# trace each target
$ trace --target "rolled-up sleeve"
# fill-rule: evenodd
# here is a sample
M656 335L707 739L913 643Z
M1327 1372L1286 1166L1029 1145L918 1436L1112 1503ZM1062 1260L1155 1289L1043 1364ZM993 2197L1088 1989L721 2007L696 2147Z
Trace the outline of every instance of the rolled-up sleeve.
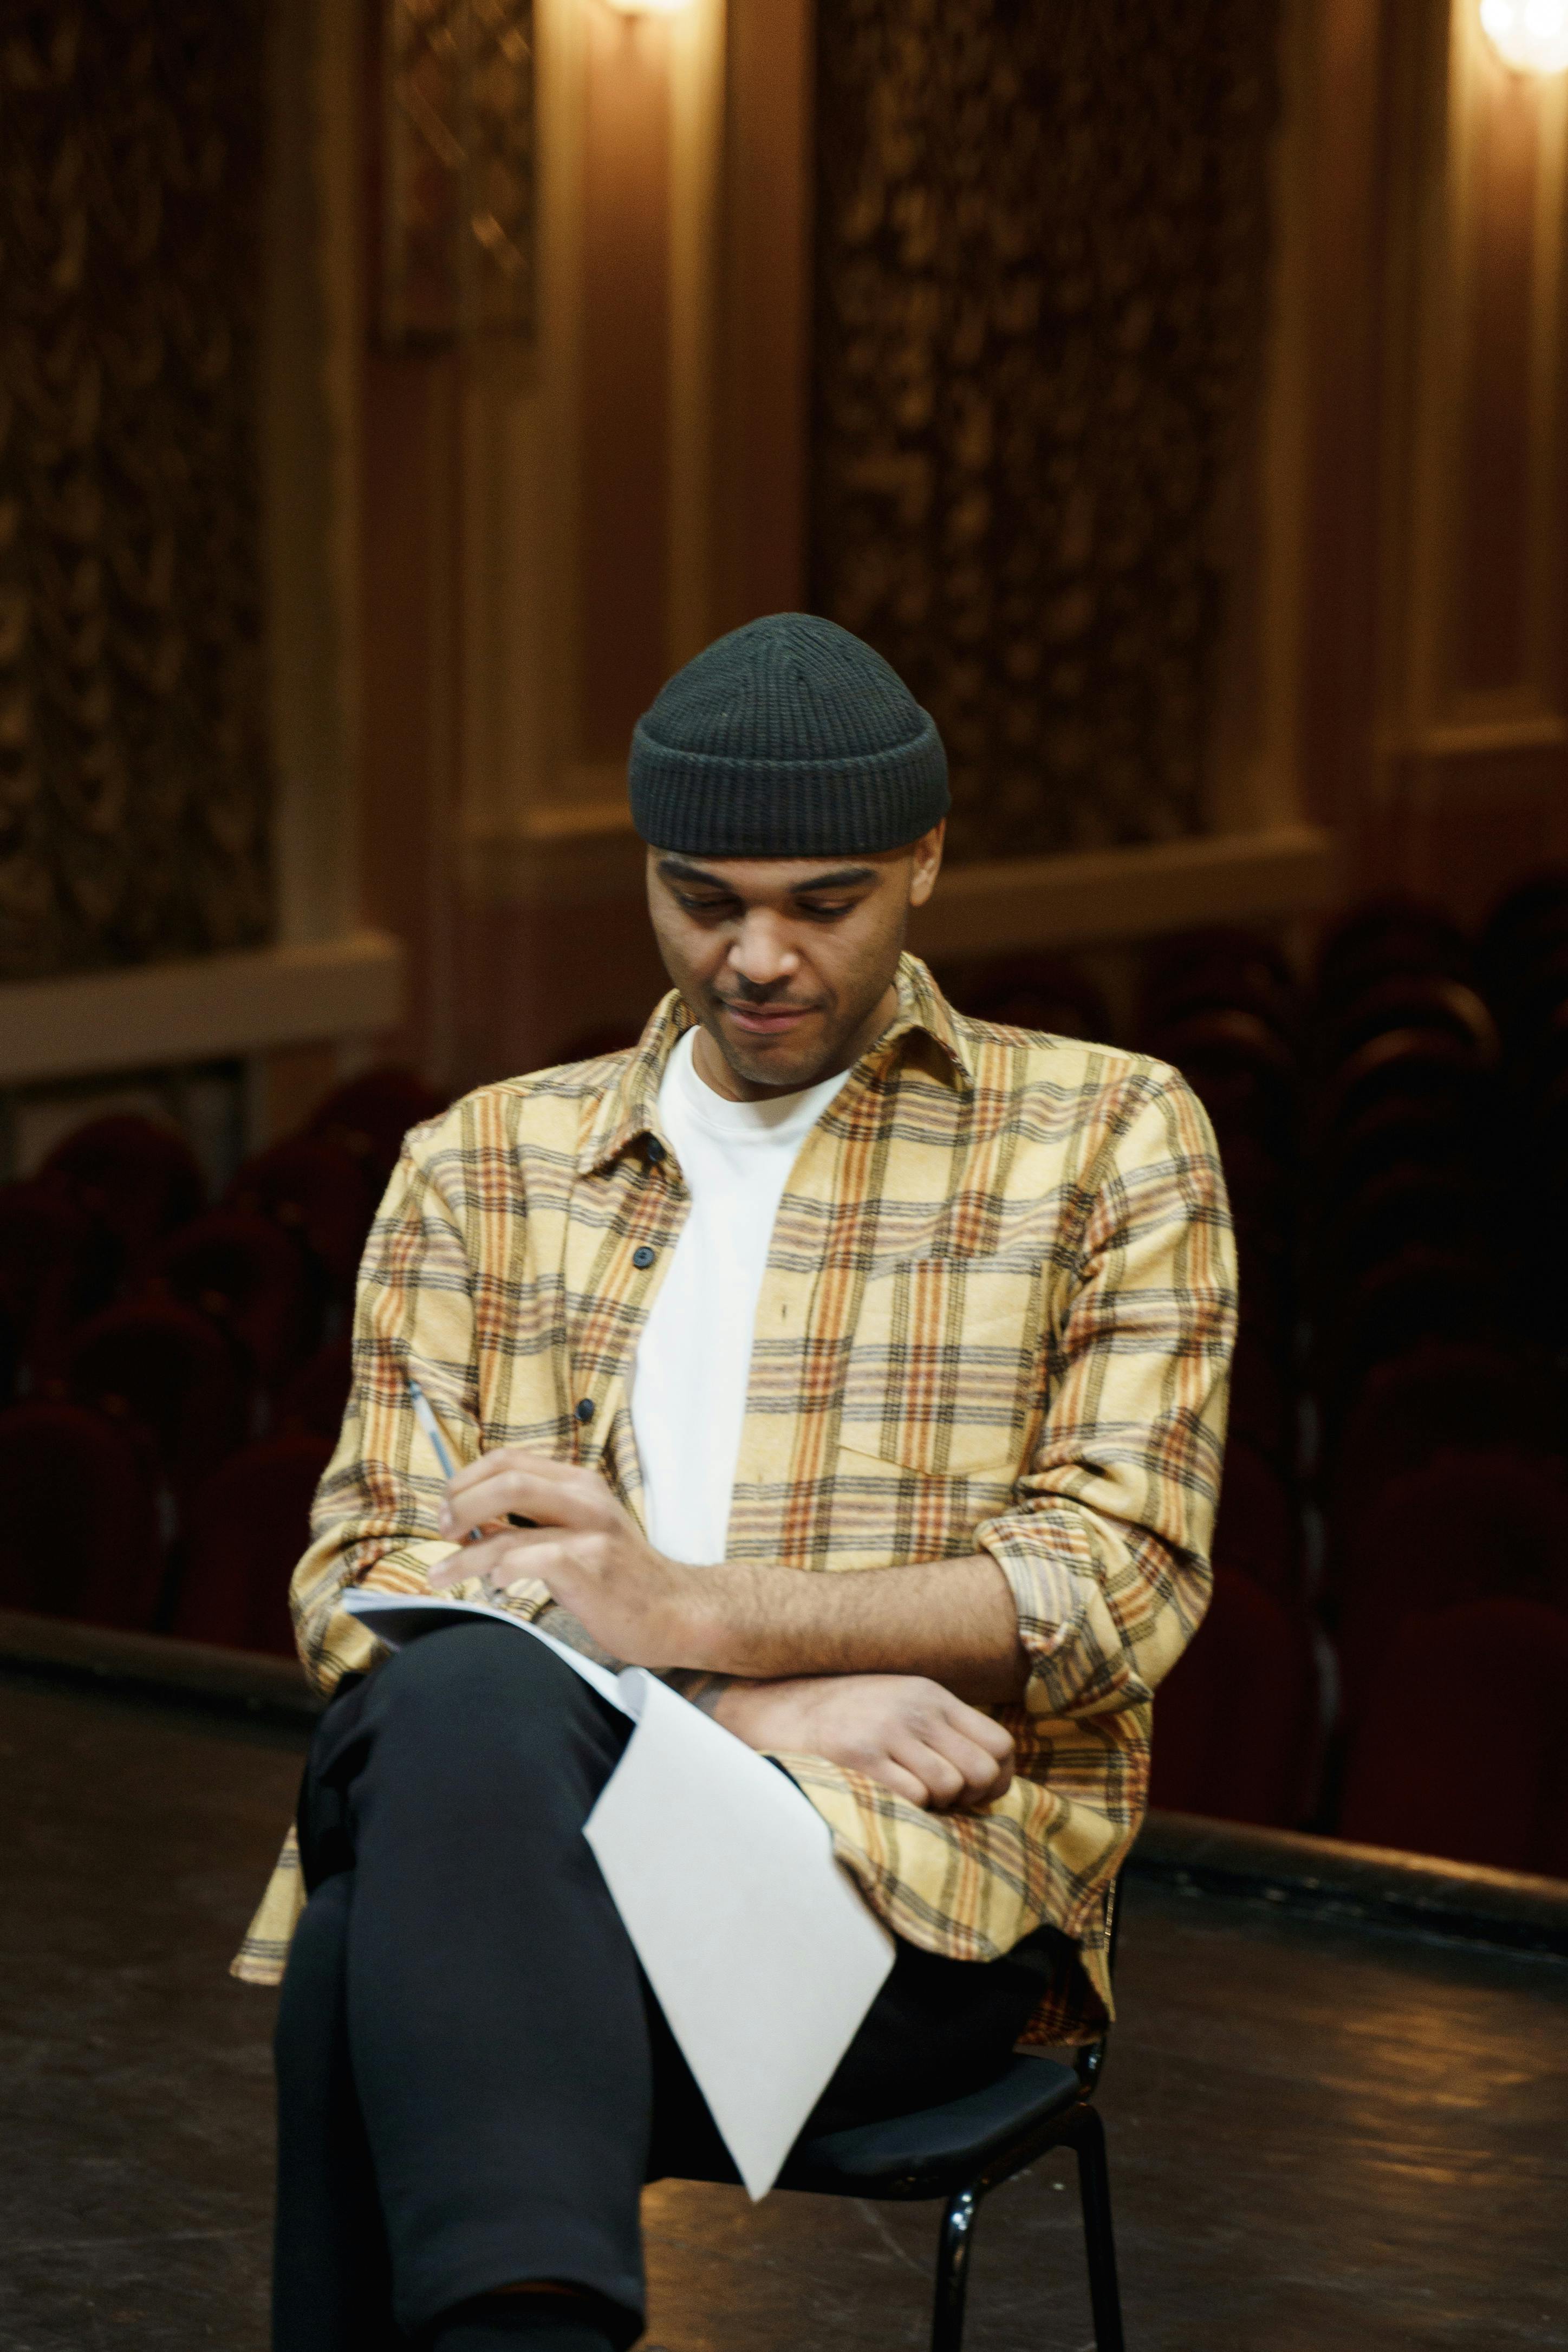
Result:
M1218 1493L1236 1310L1235 1248L1217 1147L1203 1107L1176 1072L1147 1065L1129 1084L1090 1176L1077 1266L1057 1302L1046 1350L1048 1383L1040 1436L1012 1507L979 1526L976 1544L997 1559L1011 1588L1031 1673L1024 1702L1033 1714L1058 1717L1101 1713L1145 1702L1200 1623L1211 1591L1210 1548Z

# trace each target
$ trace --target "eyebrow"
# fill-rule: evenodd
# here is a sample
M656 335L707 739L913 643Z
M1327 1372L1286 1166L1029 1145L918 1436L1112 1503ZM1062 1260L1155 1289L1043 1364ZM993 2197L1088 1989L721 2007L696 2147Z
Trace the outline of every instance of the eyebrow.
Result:
M811 896L825 890L839 889L877 880L878 868L863 865L852 865L828 871L792 886L791 897ZM737 895L722 878L674 855L661 859L656 869L664 880L711 888L731 898Z

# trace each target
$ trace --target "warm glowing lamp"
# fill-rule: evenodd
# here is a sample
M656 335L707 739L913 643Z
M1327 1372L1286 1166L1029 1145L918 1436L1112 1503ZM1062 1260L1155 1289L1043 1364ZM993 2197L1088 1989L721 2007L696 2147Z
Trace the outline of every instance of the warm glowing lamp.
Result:
M686 0L609 0L609 5L619 13L628 16L670 16L677 13L686 5Z
M1546 75L1568 70L1568 0L1480 0L1479 11L1481 25L1501 58L1513 69Z

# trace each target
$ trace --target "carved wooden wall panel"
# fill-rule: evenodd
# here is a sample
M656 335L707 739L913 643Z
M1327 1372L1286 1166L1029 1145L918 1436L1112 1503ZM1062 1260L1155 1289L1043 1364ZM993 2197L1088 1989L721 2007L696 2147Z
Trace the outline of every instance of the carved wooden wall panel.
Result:
M260 0L103 0L93 7L7 5L0 15L0 978L237 948L266 938L270 921L256 426L258 234L264 85Z
M1215 490L1260 364L1265 314L1269 152L1275 102L1273 0L835 0L819 9L818 225L812 588L817 606L876 643L939 719L953 763L955 856L993 857L1179 836L1204 829L1204 757L1222 590L1210 546Z
M391 343L440 341L486 333L528 335L534 325L534 0L385 0L382 31L385 102L381 327Z

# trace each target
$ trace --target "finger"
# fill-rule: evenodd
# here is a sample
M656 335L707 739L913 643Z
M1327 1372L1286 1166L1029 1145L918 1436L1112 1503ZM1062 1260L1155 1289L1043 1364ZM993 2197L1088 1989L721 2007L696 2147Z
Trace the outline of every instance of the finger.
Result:
M925 1782L915 1773L890 1756L883 1754L855 1766L864 1776L924 1811L931 1809L931 1796Z
M480 1580L493 1584L512 1582L535 1570L521 1565L505 1566L528 1540L527 1534L508 1528L475 1543L464 1545L429 1570L429 1581L434 1589L445 1590L471 1580Z
M480 1572L493 1588L500 1592L525 1580L544 1584L553 1599L571 1606L581 1618L594 1589L591 1570L585 1571L580 1539L561 1541L559 1531L541 1529L498 1536L488 1540L494 1547L493 1556Z
M464 1547L453 1552L428 1570L428 1580L434 1590L444 1591L468 1581L479 1576L480 1570L477 1561L478 1547Z
M944 1744L944 1749L963 1775L965 1788L954 1803L962 1806L981 1806L994 1802L1012 1781L1011 1759L1001 1760L976 1743L955 1739L951 1745Z
M927 1793L926 1801L932 1810L947 1810L964 1791L964 1776L954 1762L935 1747L907 1732L888 1745L896 1763L922 1782Z
M472 1528L503 1522L510 1517L558 1526L585 1526L595 1520L593 1492L540 1478L531 1465L526 1467L513 1464L501 1467L494 1456L485 1476L470 1482L459 1496L455 1479L437 1515L443 1533L459 1537Z
M955 1729L974 1743L986 1749L998 1763L1011 1760L1014 1744L1011 1734L991 1717L968 1704L949 1696L944 1713Z
M992 1802L1007 1783L999 1778L1001 1769L995 1757L946 1726L939 1726L926 1735L923 1752L914 1756L901 1748L901 1759L928 1780L934 1806L940 1809L973 1807ZM937 1760L933 1764L927 1763L927 1753Z
M553 1457L519 1447L501 1447L489 1450L458 1470L448 1486L449 1496L465 1495L471 1486L491 1476L516 1471L547 1482L571 1482L582 1475L579 1465L557 1462Z
M925 1737L957 1765L964 1774L966 1782L981 1801L989 1801L1009 1785L1013 1773L1012 1742L1003 1733L1000 1752L995 1740L984 1744L971 1734L969 1724L957 1725L946 1721L935 1726L922 1727Z

